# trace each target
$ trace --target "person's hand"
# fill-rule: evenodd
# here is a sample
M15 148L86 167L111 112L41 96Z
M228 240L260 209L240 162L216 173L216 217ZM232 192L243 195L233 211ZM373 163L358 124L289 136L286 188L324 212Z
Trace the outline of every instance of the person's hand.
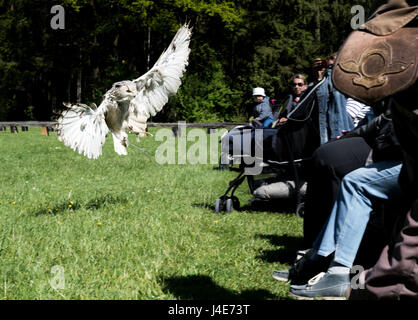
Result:
M316 77L318 81L322 80L322 79L324 75L324 70L317 70L316 73Z
M337 136L337 139L340 139L341 137L346 135L349 131L347 130L341 130L342 135L341 136Z
M322 79L324 75L324 73L326 69L323 65L323 60L319 58L316 58L312 66L315 73L315 75L318 81Z
M285 123L288 119L284 117L282 117L279 121L278 125L281 125Z

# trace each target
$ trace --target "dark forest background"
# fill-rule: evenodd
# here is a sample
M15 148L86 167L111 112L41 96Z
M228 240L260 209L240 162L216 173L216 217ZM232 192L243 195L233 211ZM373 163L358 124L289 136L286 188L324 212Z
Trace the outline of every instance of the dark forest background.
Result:
M367 17L370 12L370 1L320 0L256 0L227 1L223 0L163 0L159 1L97 0L17 1L0 1L0 121L11 120L50 120L61 109L64 101L100 104L102 95L117 81L137 78L150 68L170 42L178 28L187 20L193 28L189 65L181 87L178 92L152 121L174 122L182 119L190 122L241 121L247 117L247 107L251 97L251 89L256 86L264 87L270 97L279 100L289 91L289 81L293 73L300 72L309 75L314 57L326 58L338 49L352 29L350 23L354 15L350 9L355 5L363 5ZM50 11L54 5L61 5L65 10L65 29L54 30L51 26L51 20L56 15Z

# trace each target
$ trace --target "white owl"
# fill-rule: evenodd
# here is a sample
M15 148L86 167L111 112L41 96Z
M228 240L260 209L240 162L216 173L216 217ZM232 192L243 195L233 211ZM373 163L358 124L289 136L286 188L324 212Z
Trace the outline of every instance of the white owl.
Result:
M57 121L56 129L59 141L63 141L65 145L83 154L89 158L96 159L102 154L102 147L108 132L112 132L115 152L122 156L127 154L126 148L129 144L126 130L138 134L144 134L146 126L147 119L160 111L167 102L169 97L176 93L181 84L181 79L187 65L190 51L189 46L191 35L191 28L186 24L179 29L168 48L162 54L154 65L147 73L136 79L117 82L105 94L102 102L98 107L81 104L65 104L67 109L63 111Z

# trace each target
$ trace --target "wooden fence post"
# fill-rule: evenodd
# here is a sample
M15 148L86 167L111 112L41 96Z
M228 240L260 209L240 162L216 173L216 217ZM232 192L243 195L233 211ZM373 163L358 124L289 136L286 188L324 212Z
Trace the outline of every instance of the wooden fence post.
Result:
M41 132L42 136L48 136L49 134L48 129L47 131L47 127L41 127Z
M174 137L180 137L181 135L181 128L179 127L172 127L172 132Z

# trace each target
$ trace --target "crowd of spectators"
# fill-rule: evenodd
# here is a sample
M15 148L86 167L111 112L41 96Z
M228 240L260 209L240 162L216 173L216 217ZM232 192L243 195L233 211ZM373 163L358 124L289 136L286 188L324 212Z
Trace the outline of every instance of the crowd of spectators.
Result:
M418 199L417 152L418 126L418 88L416 82L395 95L390 93L368 105L336 88L332 76L337 55L333 54L327 59L315 58L313 65L313 81L309 84L305 75L295 74L291 79L291 91L275 111L266 107L254 108L255 118L263 128L280 127L289 121L288 116L303 99L305 93L313 89L315 93L320 144L313 154L309 164L305 202L304 225L304 248L298 251L298 257L290 269L273 271L273 279L290 282L290 293L298 298L350 298L387 299L418 298ZM396 15L406 19L390 20L392 33L409 23L409 27L416 30L417 1L406 1L384 0L367 25L378 37L383 20L387 22ZM353 289L351 269L355 263L363 263L359 257L359 250L366 250L377 258L360 276L361 285ZM382 245L377 247L364 245L362 241L368 231L368 225L379 220L381 227L390 231L382 234ZM260 99L255 95L255 102L260 105L268 100L263 88L254 88L255 93L262 93Z

